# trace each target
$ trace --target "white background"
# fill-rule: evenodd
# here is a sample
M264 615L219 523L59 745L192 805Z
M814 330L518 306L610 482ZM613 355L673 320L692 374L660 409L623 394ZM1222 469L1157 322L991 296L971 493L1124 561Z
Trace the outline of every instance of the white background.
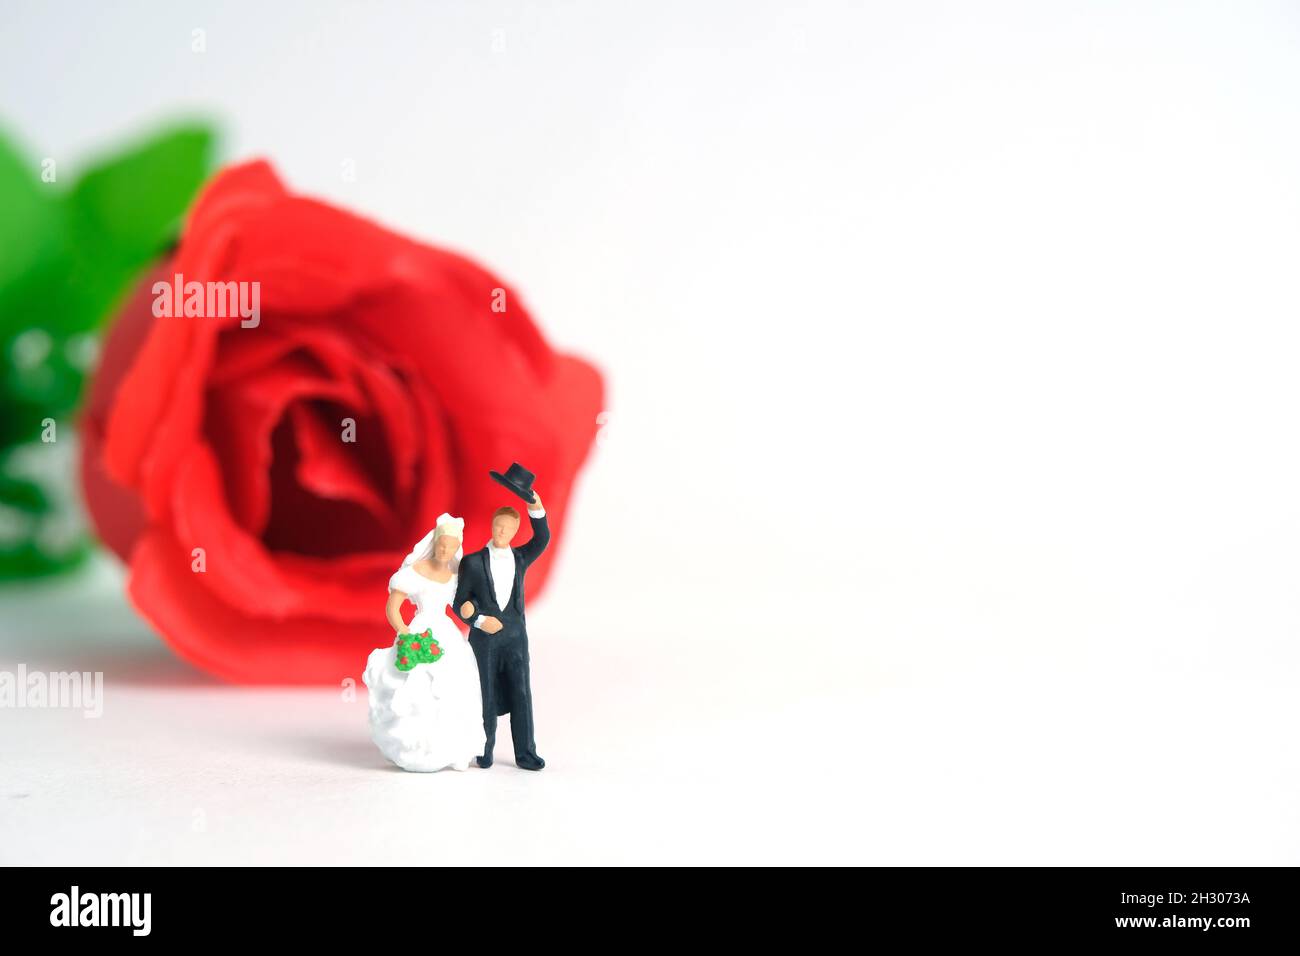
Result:
M494 3L301 5L226 3L6 4L0 34L0 121L65 169L170 117L210 114L224 124L226 160L268 156L293 188L367 213L398 230L472 253L518 286L554 343L594 359L608 375L610 422L583 478L548 597L529 613L540 775L516 770L505 755L492 770L418 776L388 767L366 736L364 693L232 689L190 671L121 602L121 568L106 558L80 580L4 591L0 666L105 671L104 717L54 710L0 711L0 862L1283 864L1299 863L1300 549L1296 265L1300 258L1300 11L1286 3ZM193 29L206 30L206 53L191 51Z

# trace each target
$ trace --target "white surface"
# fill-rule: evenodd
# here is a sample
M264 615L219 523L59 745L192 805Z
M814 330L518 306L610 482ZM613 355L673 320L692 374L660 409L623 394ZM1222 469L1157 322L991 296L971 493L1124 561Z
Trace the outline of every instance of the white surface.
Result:
M560 626L552 610L536 613L533 679L541 773L517 770L505 745L492 769L411 774L389 765L367 736L365 687L349 702L340 690L246 690L215 684L178 663L152 639L134 639L128 614L114 611L113 573L100 566L97 584L16 601L6 622L31 628L24 661L29 671L104 670L103 717L53 709L6 712L0 725L0 863L262 863L351 864L648 863L652 864L805 862L901 864L1001 863L1090 865L1292 863L1296 854L1291 818L1300 781L1294 756L1280 747L1300 715L1281 681L1102 670L1082 657L1077 667L980 668L967 674L890 686L879 673L821 672L813 641L796 629L756 633L771 655L731 661L706 640L696 648L637 629L614 641ZM53 642L39 635L40 623L59 607L78 607L108 621L96 648ZM508 718L502 718L499 743L508 744ZM16 665L12 645L0 669Z
M388 769L365 735L365 707L330 690L287 693L229 689L190 677L133 624L71 584L60 599L7 595L1 648L10 659L106 671L106 713L98 723L64 711L0 713L0 857L7 862L741 862L1295 864L1300 860L1296 677L1300 677L1300 447L1295 440L1300 192L1300 20L1291 4L652 4L637 16L613 4L287 7L226 3L145 9L6 7L0 49L4 116L44 155L75 163L91 149L185 107L210 106L227 120L230 158L269 155L292 185L479 256L519 286L555 342L596 358L611 378L610 423L580 492L548 599L530 612L540 775L513 770L420 777ZM85 649L55 642L90 621ZM207 53L189 51L193 28L207 29ZM441 824L415 824L433 806Z

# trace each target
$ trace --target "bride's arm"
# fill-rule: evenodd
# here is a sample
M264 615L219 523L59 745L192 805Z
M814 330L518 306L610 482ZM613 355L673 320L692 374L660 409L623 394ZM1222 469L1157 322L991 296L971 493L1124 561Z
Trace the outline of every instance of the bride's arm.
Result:
M456 592L452 604L453 611L463 622L473 625L476 609L472 596L472 586L469 580L470 571L463 562L460 566ZM469 613L461 613L467 609Z
M397 633L407 633L407 624L402 620L401 607L407 596L405 592L398 590L392 590L389 595L386 606L386 619Z

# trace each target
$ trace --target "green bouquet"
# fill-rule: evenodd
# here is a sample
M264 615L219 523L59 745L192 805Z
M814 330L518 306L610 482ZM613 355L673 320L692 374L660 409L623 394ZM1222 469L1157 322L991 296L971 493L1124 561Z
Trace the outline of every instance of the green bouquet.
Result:
M396 656L396 667L402 671L409 671L419 664L435 662L441 658L444 652L432 635L431 629L427 629L422 633L402 633L397 635L395 644Z

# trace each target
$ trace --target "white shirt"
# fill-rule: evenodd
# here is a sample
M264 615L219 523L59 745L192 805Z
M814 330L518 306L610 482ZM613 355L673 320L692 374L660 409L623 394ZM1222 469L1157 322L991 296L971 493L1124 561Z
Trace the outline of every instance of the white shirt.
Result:
M489 540L487 547L495 595L498 607L504 610L512 594L515 569L515 558L512 547L498 548ZM545 516L544 508L528 509L528 513L531 518L540 518ZM479 614L474 621L474 626L481 628L485 615Z
M508 546L504 548L499 548L489 541L487 548L498 607L504 609L507 605L513 590L513 580L515 568L515 561L512 548Z

